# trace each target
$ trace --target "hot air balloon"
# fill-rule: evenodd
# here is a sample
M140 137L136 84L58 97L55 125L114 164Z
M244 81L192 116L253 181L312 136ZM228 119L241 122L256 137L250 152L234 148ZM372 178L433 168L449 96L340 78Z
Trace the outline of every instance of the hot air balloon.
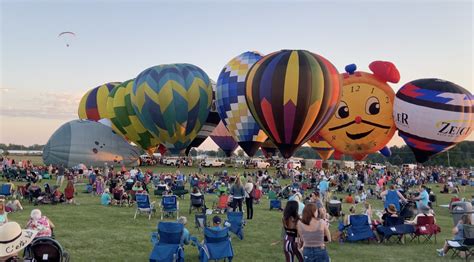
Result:
M329 159L334 152L334 148L327 142L318 134L309 139L307 143L310 147L314 149L321 158L321 159L325 161Z
M76 34L74 32L67 31L59 33L58 37L64 39L65 42L67 47L71 46L70 45L71 39L76 37Z
M320 132L320 135L337 151L335 157L339 158L343 154L350 155L356 160L363 160L367 155L381 150L386 156L389 152L386 146L393 136L396 128L392 115L393 111L393 102L395 94L388 82L396 83L400 80L400 75L395 65L390 62L382 61L374 61L368 67L373 73L358 71L355 64L346 66L346 73L342 74L343 82L342 97L336 112Z
M121 137L113 132L111 128L96 122L85 120L74 120L64 124L57 130L52 135L45 146L43 152L43 162L47 165L51 164L56 165L63 165L66 167L72 167L81 164L88 166L102 166L106 163L111 164L118 164L131 165L137 163L140 153L138 149L132 146L125 140Z
M329 119L339 102L341 85L340 77L336 68L327 60L320 56L304 50L283 50L265 56L253 66L247 76L246 83L246 95L247 103L256 121L276 146L285 158L291 157L295 150L304 143L322 127Z
M182 152L194 140L208 116L212 100L212 87L208 75L201 69L195 65L187 64L171 64L155 66L147 69L138 75L135 81L131 98L134 110L140 120L150 133L156 136L161 143L174 155Z
M439 79L418 79L410 82L406 84L397 92L394 104L393 117L398 130L399 135L412 150L417 161L421 163L426 162L431 156L447 150L453 147L471 134L474 124L474 97L470 92L460 86L448 81Z
M95 121L99 121L100 119L107 118L107 99L110 92L115 87L121 83L119 82L112 82L94 88L88 91L81 99L78 110L78 115L80 119L85 119Z
M263 57L257 52L246 52L229 61L220 73L217 81L216 96L216 105L219 115L229 132L248 156L252 157L267 137L253 117L247 106L245 98L245 80L248 72L252 65Z
M267 140L263 143L261 144L261 148L263 155L264 153L265 158L270 158L277 155L277 153L278 149L269 138L267 138Z
M237 148L238 145L230 134L225 126L221 120L216 128L215 128L210 136L213 141L219 146L219 148L223 150L227 157L231 156L233 151Z
M199 147L206 139L208 137L209 137L220 121L220 118L217 112L215 104L215 98L216 82L211 79L210 79L212 87L212 103L210 111L205 123L199 132L196 137L186 149L185 151L185 155L188 155L191 149Z
M126 132L123 128L121 124L118 120L114 110L114 103L115 95L120 85L118 85L112 89L109 93L108 98L107 96L106 110L107 114L106 117L112 124L111 126L113 130L123 137L125 137ZM124 97L120 97L121 100Z
M139 146L150 154L154 152L159 143L158 139L153 136L143 125L136 115L131 102L131 93L133 88L134 80L129 80L117 86L113 101L113 111L115 115L115 119L122 128L127 139Z

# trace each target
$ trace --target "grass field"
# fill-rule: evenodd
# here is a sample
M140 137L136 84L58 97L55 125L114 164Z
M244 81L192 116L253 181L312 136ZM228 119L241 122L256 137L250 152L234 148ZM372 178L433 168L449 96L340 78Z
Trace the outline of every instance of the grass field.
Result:
M39 206L43 213L51 219L56 226L56 238L71 255L73 261L146 261L151 251L150 232L155 231L159 218L158 213L150 221L143 215L134 220L135 207L104 207L100 205L99 198L82 192L84 188L79 186L79 194L77 198L78 205L49 205ZM441 247L444 240L451 237L452 219L447 208L435 207L438 223L443 231L437 236L438 243L421 244L408 242L404 245L392 244L361 243L357 244L333 242L328 245L328 251L333 261L441 261L447 258L438 258L435 249ZM245 235L244 241L234 237L232 242L235 252L234 261L284 261L281 242L279 242L281 235L281 212L268 210L269 204L268 199L263 199L262 203L255 206L254 219L248 222L244 229ZM189 217L187 228L202 241L202 236L194 227L194 215L188 216L189 201L189 194L185 200L180 201L181 214ZM30 212L34 207L23 201L25 211L9 214L9 220L18 222L22 225L26 224ZM186 261L198 261L197 249L192 246L185 247ZM448 203L451 196L438 194L438 200L436 205ZM466 192L460 195L470 199L474 191L470 188L466 188ZM381 209L382 204L380 200L371 200L374 209ZM215 195L206 195L207 206L217 199ZM337 224L333 223L330 228L332 233L337 231ZM436 193L440 189L435 185L430 185ZM182 170L186 173L197 170L189 168ZM348 213L349 205L343 205L344 212ZM160 169L173 171L175 169L161 168ZM154 195L153 200L159 201ZM219 169L212 169L213 173Z

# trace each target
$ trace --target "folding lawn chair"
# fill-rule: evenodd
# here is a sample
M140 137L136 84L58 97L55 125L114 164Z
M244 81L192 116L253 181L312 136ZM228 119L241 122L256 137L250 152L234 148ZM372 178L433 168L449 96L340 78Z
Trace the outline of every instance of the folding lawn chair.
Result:
M177 218L179 215L179 203L176 195L167 195L162 197L161 206L161 220L162 220L164 216L172 216L175 212Z
M157 232L152 233L152 242L155 244L149 258L149 262L170 262L168 261L184 262L184 251L183 246L182 237L184 226L183 224L175 222L161 222L158 224L158 228Z
M224 194L223 194L218 197L217 203L214 203L213 209L215 213L222 213L222 214L226 212L228 207L229 196Z
M204 228L204 241L202 245L198 243L195 239L193 241L198 248L200 262L206 262L210 260L218 260L222 259L227 260L230 262L232 261L234 254L228 228L224 228L216 230L209 228Z
M373 233L370 225L368 222L368 216L366 215L350 215L349 220L349 224L346 228L346 240L352 242L354 242L362 240L367 240L374 239L375 237L374 233Z
M281 205L282 206L281 200L280 200L275 192L271 190L271 191L268 192L268 197L270 201L270 210L275 209L280 210L282 209Z
M228 212L227 215L227 222L231 224L230 225L229 229L232 233L236 234L239 239L242 240L243 240L244 237L243 232L244 221L243 216L243 212Z
M6 197L8 197L12 195L11 192L11 184L2 184L0 188L0 195L2 195Z
M432 216L419 216L417 219L417 223L415 226L415 232L413 235L412 240L417 239L419 243L420 241L420 237L424 237L424 242L429 242L434 235L434 241L436 244L436 235L441 232L441 228L437 225L435 223L434 217Z
M402 240L406 234L410 234L410 235L415 233L415 228L413 225L405 224L404 225L404 221L402 217L388 217L387 216L385 225L377 227L377 232L383 236L383 240L386 242L390 242L390 240L392 236L396 236L397 243L402 244L403 244Z
M190 215L193 209L199 210L202 212L204 208L205 204L205 202L204 195L197 196L192 194L190 196L190 202L189 213Z
M463 235L464 239L458 241L452 240L448 240L447 243L451 248L453 250L453 254L452 257L460 257L460 253L463 252L465 253L465 257L466 261L470 261L468 259L474 255L473 248L474 250L474 225L463 225Z
M197 213L199 214L195 214L195 225L199 232L202 228L202 230L208 226L207 221L207 217L206 213Z
M136 200L137 208L134 217L135 220L137 216L140 213L144 213L148 214L149 221L151 218L152 214L156 211L154 206L155 202L150 202L150 199L148 194L136 194Z

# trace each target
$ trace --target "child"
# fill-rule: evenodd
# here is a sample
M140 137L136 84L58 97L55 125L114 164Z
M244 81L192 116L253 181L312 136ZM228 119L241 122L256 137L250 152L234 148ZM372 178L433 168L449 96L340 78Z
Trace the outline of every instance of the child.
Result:
M110 193L108 188L107 187L104 191L104 192L101 197L101 204L105 206L107 206L111 204L111 197L109 193Z

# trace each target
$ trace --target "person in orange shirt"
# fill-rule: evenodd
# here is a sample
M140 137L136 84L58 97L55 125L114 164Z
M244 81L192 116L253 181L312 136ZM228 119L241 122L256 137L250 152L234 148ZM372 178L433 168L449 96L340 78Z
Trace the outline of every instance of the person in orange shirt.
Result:
M354 202L354 200L350 192L347 197L346 195L345 202L348 203L353 204Z

